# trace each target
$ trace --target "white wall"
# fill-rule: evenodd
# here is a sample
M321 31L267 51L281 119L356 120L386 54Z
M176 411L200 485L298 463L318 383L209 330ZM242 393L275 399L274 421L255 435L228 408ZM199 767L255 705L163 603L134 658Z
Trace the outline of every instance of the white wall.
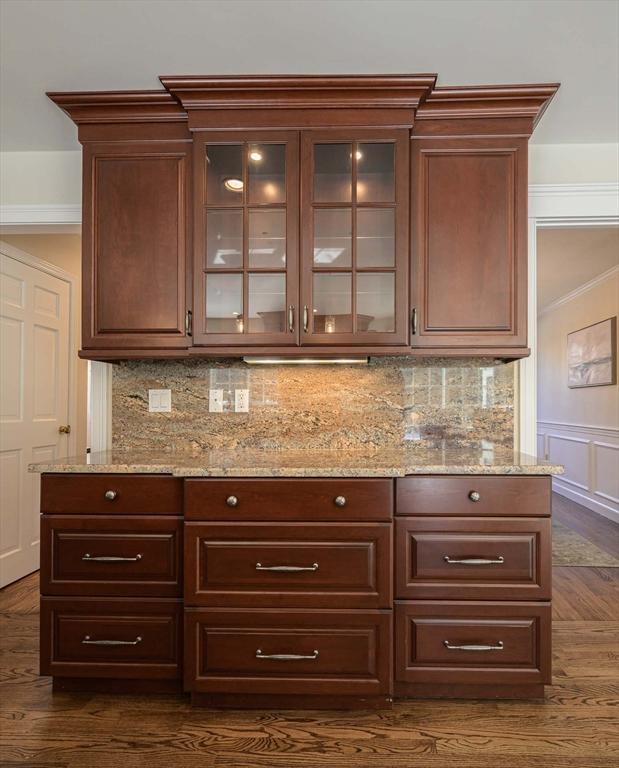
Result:
M529 144L529 184L573 184L618 182L619 178L619 143L607 144Z
M566 465L565 475L554 480L555 490L608 517L619 519L619 389L618 385L572 389L567 387L567 334L619 313L619 268L608 277L563 303L556 305L538 317L538 453L554 462Z

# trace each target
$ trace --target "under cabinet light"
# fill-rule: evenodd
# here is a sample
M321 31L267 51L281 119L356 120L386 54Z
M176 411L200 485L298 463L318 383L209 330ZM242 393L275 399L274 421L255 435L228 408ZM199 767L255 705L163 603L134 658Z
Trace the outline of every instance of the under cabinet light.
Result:
M329 365L333 364L362 365L367 365L369 362L369 357L342 358L310 358L267 357L245 356L242 358L245 363L252 365Z

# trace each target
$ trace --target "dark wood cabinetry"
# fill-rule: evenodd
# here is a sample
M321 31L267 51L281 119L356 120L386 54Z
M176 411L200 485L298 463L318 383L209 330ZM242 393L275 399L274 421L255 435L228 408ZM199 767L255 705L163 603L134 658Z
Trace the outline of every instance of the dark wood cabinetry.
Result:
M346 354L491 355L511 359L527 355L527 142L558 85L436 88L436 75L161 77L166 91L48 94L77 124L84 149L83 356L99 359L201 355Z
M158 691L184 687L197 705L244 707L378 708L391 706L392 697L540 697L550 677L551 546L549 478L498 476L413 476L405 478L175 478L168 476L93 474L43 475L41 501L41 673L51 675L58 690Z

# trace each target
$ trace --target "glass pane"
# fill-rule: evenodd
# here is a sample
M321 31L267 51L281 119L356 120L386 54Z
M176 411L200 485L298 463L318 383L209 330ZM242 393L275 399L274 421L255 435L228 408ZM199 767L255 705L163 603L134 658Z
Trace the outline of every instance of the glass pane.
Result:
M313 328L315 333L339 333L352 332L352 312L351 308L352 278L351 273L314 273L313 280Z
M223 145L207 144L206 151L207 205L218 205L225 204L238 205L243 203L243 148L242 144Z
M250 203L284 203L286 199L285 168L285 144L250 144L247 149L248 155L248 198Z
M351 265L352 214L350 209L314 209L314 243L313 258L315 267L346 267Z
M286 328L286 282L284 273L274 274L249 274L249 333L269 333L284 332Z
M207 211L207 268L236 268L242 266L243 238L243 222L241 210L231 210L227 211Z
M249 267L284 268L286 264L286 211L282 209L271 210L267 209L249 211Z
M394 169L394 145L390 143L358 143L356 152L357 172L357 202L361 203L370 202L390 202L395 200Z
M352 177L351 160L352 144L316 144L314 148L314 202L351 202Z
M215 274L211 273L206 275L206 333L243 333L243 274Z
M393 267L395 262L394 237L394 209L357 209L357 267Z
M395 328L395 273L357 273L357 303L356 307L357 315L357 331L383 332L393 332Z

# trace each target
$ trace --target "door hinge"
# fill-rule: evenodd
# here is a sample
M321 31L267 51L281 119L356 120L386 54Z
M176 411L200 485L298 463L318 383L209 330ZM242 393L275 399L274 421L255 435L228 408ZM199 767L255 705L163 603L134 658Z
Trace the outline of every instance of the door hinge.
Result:
M193 332L192 324L192 311L187 309L185 320L185 327L186 335L191 337Z
M412 334L415 335L417 334L417 309L413 307L411 320Z

